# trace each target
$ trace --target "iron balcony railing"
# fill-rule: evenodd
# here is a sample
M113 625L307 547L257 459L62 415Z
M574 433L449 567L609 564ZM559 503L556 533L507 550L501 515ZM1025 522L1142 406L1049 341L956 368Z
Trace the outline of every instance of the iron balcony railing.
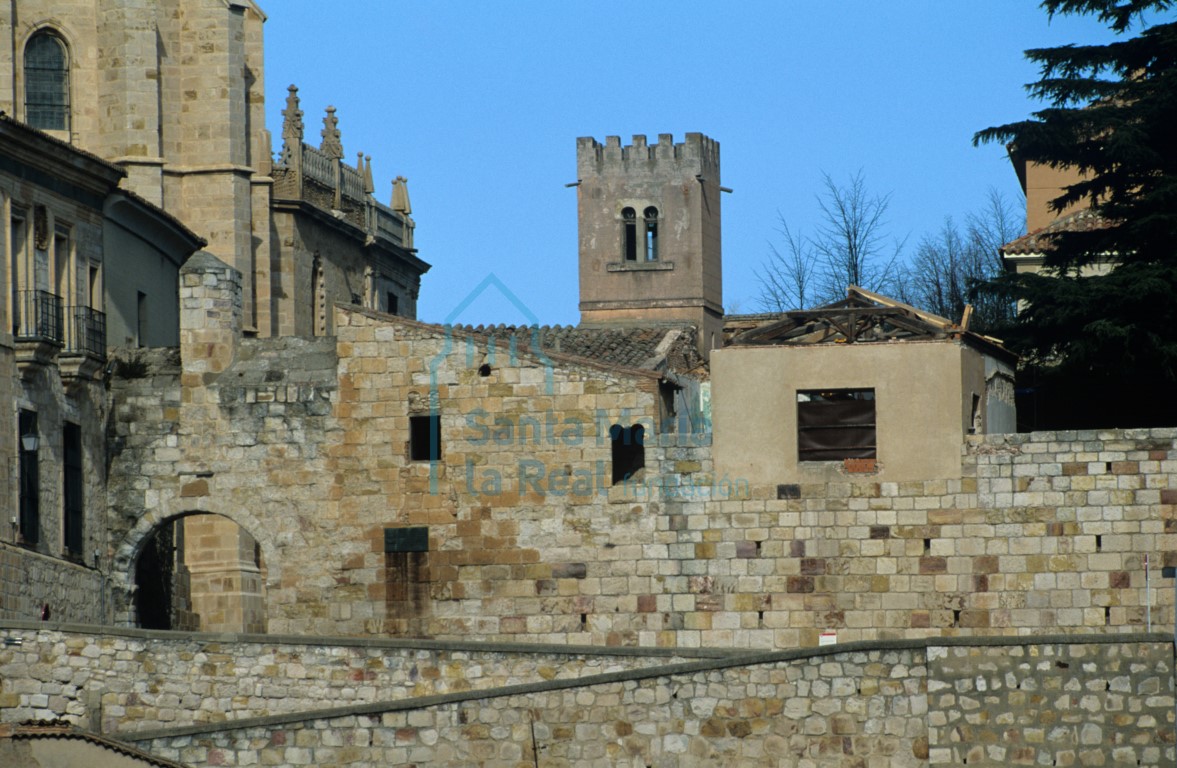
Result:
M89 307L79 306L71 307L69 315L72 324L66 339L66 353L83 353L92 355L99 358L105 358L106 346L106 318L104 313Z
M26 290L19 292L17 312L13 330L14 336L19 340L49 340L59 342L63 342L63 305L60 297L43 290Z

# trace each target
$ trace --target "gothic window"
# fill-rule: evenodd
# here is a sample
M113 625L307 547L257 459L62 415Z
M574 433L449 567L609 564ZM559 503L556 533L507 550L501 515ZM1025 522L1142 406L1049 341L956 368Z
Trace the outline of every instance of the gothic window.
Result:
M626 207L621 212L623 228L623 260L632 262L637 260L637 228L636 213L634 209L630 207Z
M658 258L658 211L656 207L651 206L646 208L644 212L645 234L645 259L648 261L656 261Z
M34 34L26 44L24 56L25 98L25 119L28 124L38 129L65 131L69 130L70 105L69 92L69 57L67 48L61 38L49 31L41 31Z
M839 461L850 458L876 458L876 421L875 394L873 389L833 389L834 390L798 391L797 396L797 417L798 457L800 461Z

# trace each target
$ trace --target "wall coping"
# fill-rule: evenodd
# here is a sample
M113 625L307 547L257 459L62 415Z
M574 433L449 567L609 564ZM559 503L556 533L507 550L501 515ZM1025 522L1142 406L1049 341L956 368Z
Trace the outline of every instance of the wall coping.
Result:
M583 656L728 658L734 651L715 648L684 648L539 644L463 640L459 641L410 638L406 639L366 637L172 631L101 625L8 619L0 619L0 634L7 630L36 631L46 630L65 633L180 642L227 643L263 645L289 645L374 648L397 650L430 650L434 651L542 655Z

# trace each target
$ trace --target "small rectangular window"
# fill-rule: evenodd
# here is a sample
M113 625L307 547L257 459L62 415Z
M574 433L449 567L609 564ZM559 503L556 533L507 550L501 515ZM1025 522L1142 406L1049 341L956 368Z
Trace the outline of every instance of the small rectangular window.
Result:
M612 483L616 485L627 480L644 468L644 426L637 424L627 427L617 424L610 427L612 467Z
M800 461L839 461L850 458L877 458L874 389L833 389L804 391L797 392L797 417L798 457Z
M410 416L410 436L409 457L411 461L436 461L440 459L441 453L440 430L440 416L436 414Z
M138 291L137 296L136 340L136 346L141 347L147 347L147 331L148 317L147 294Z

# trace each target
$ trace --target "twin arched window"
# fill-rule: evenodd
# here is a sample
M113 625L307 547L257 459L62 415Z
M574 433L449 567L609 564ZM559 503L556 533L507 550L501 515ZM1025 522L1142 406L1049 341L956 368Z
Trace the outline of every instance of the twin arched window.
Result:
M69 53L64 41L52 31L42 30L34 34L26 45L24 55L25 104L25 122L37 129L63 131L70 130L69 73Z
M624 208L621 213L623 228L623 259L628 262L645 261L656 261L658 257L658 211L656 207L650 206L643 211L641 233L639 237L638 222L635 209L631 207ZM639 260L639 241L640 243L641 258Z

